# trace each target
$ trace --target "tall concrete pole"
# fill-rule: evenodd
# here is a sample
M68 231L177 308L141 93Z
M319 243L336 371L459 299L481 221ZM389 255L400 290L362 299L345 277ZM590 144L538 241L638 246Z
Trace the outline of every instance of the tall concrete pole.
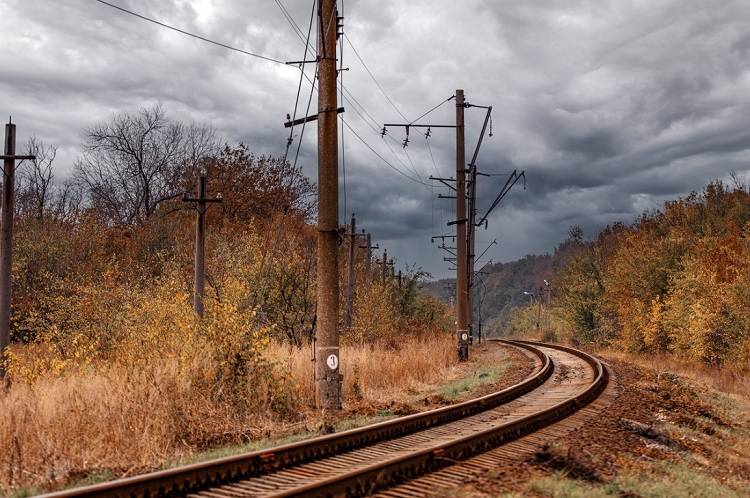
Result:
M353 323L353 310L355 294L355 279L356 253L355 251L357 242L356 223L355 213L352 213L350 231L349 259L348 264L347 300L346 328L350 328Z
M386 281L387 264L387 249L384 249L383 254L381 273L381 279L383 283Z
M197 211L196 222L195 251L194 249L194 289L193 304L196 314L202 319L204 315L205 283L205 247L206 225L206 214L209 203L219 203L223 201L220 195L214 198L207 198L206 176L202 174L199 178L198 196L194 198L189 197L186 193L183 197L183 202L187 202L194 203Z
M474 332L473 327L474 319L473 321L474 285L475 247L476 199L476 192L477 170L476 165L472 165L470 172L470 179L468 215L467 238L467 275L468 279L467 286L467 309L468 315L467 322L470 332L470 339Z
M458 356L460 361L467 361L469 352L469 339L468 284L469 280L467 250L467 224L465 174L466 165L465 156L464 115L464 90L458 89L455 96L456 104L456 196L457 252L456 299Z
M317 264L317 324L316 347L316 405L325 412L341 409L341 390L338 318L339 309L338 222L338 157L337 122L337 72L336 65L337 23L336 0L319 0L318 6L318 93L318 219Z
M371 238L371 234L367 232L366 237L366 248L367 254L366 252L365 271L368 279L370 278L371 274L372 247Z
M468 311L469 315L468 322L471 334L473 335L473 320L475 289L475 243L476 221L477 208L476 207L476 187L478 174L476 162L481 145L491 116L492 106L488 106L485 118L478 142L471 161L469 165L470 181L469 195L468 232L468 290ZM489 135L492 136L491 130Z
M6 354L10 341L11 286L12 252L14 201L15 159L16 125L8 122L5 127L5 151L2 191L2 206L0 236L0 379L4 379L6 374Z
M540 285L538 299L538 309L536 325L537 331L538 337L539 335L539 340L541 340L541 333L540 324L541 316L543 301L543 289Z
M196 207L197 211L196 228L194 272L194 310L199 317L203 318L204 314L205 271L205 222L206 204L205 200L206 196L206 177L202 174L199 179L198 201Z

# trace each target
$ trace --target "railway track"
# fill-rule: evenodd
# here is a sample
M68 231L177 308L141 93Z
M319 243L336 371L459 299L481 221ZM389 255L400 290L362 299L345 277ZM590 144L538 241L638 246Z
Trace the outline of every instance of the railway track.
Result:
M504 390L461 403L407 416L368 426L269 449L45 495L45 498L122 497L166 497L217 498L309 496L363 496L379 491L385 496L415 496L403 487L388 488L418 477L429 485L431 472L515 440L562 419L593 401L606 386L608 377L606 370L598 359L568 347L520 341L502 341L532 353L537 363L537 371L523 381ZM433 478L438 485L443 478L435 473Z

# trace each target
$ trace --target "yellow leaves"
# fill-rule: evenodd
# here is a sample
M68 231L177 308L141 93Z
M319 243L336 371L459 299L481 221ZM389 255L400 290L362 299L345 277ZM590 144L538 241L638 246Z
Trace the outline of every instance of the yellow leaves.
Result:
M651 301L650 310L644 314L642 327L643 333L643 339L646 347L653 352L666 352L668 346L669 340L664 323L663 315L664 307L661 299L657 298Z
M747 235L750 230L750 192L740 188L731 190L716 181L701 192L666 204L662 212L645 214L629 228L603 232L597 241L584 249L567 267L559 300L578 337L594 337L597 329L615 337L618 346L634 352L671 352L690 359L713 363L729 363L745 367L746 345L750 335L750 242ZM597 284L601 284L601 293L589 292Z

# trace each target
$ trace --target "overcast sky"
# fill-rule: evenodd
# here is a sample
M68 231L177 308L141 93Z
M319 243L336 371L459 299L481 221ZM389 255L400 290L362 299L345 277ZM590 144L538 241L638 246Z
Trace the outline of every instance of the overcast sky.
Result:
M515 169L527 171L527 189L516 188L490 218L488 231L479 230L478 252L496 237L499 243L488 253L496 262L552 250L573 223L581 226L589 237L608 222L627 220L667 199L701 188L710 179L727 177L730 171L746 172L750 164L750 3L746 0L587 0L532 1L456 0L345 0L346 35L397 108L411 120L463 87L468 102L494 106L493 136L486 139L477 162L485 173L506 174ZM294 104L300 70L219 48L131 17L92 0L0 0L0 115L12 115L21 141L32 135L59 146L58 178L67 175L80 152L81 130L114 114L161 102L171 118L214 126L228 142L243 142L259 153L283 154L287 136L282 124ZM345 118L360 137L400 171L427 184L419 184L392 169L346 129L346 210L402 263L416 263L437 276L448 275L440 251L430 244L429 235L447 232L453 204L434 196L446 192L426 179L431 174L450 176L455 169L453 130L431 130L432 161L425 138L413 132L408 149L402 149L403 131L393 128L384 140L377 132L382 123L404 121L366 72L348 43L344 43L344 85L356 102L344 100ZM304 47L274 0L109 0L118 5L230 45L285 61L302 59ZM316 179L315 124L307 128L299 161L307 174ZM280 0L304 31L309 21L311 0ZM467 159L472 154L483 116L482 109L467 109ZM492 200L504 177L486 177L479 184L480 213ZM451 124L456 108L446 103L423 121Z

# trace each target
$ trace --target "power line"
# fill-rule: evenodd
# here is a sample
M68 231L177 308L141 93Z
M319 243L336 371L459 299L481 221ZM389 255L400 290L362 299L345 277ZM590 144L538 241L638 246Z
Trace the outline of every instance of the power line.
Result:
M343 177L343 189L344 219L347 215L347 186L346 167L345 144L345 138L343 116L341 116L341 158ZM340 99L343 100L343 90L344 86L343 82L344 66L343 68L344 54L344 50L343 37L339 37L339 70L338 75L340 83L339 89L340 95ZM341 29L343 35L343 20L345 15L344 8L344 0L341 0L341 20L342 18ZM338 21L336 29L338 33ZM352 272L351 267L348 271Z
M344 85L342 76L343 70L340 70L340 92L341 98L351 104L351 107L373 131L375 133L379 133L378 127L379 123ZM342 124L342 148L343 146L343 129L344 125L368 148L387 165L408 179L425 186L430 185L405 173L388 161L354 130L350 124L344 120L343 116L340 116ZM312 53L317 54L317 53L310 44L309 38L305 40L299 26L280 0L275 0L276 4L295 33ZM393 155L406 169L410 169L408 165L401 160L390 145L386 142ZM311 92L315 87L315 77L311 80L306 74L305 77L311 85ZM346 176L344 152L342 149L342 167ZM295 164L300 150L301 140L300 138L295 159ZM417 176L420 176L409 157L409 160L412 164L412 169ZM346 205L346 183L344 183L345 207ZM340 45L342 49L341 59L343 59L343 41ZM343 69L343 62L340 62L340 69ZM308 103L308 115L309 113L309 101ZM372 122L368 122L367 118Z
M390 104L396 111L404 120L408 121L408 119L400 110L395 104L375 77L354 46L351 41L347 34L343 34L358 59L368 74L379 89L383 95Z
M368 111L366 107L359 101L345 85L341 82L340 92L341 90L342 100L346 100L352 110L353 109L371 129L376 134L380 134L380 122L373 117ZM276 4L279 8L295 34L299 37L301 41L309 47L313 54L318 54L310 44L309 40L305 40L300 27L284 6L281 0L275 0ZM392 146L386 142L391 152L398 161L405 169L410 169L419 177L419 173L413 165L411 158L407 157L412 164L411 168L398 156ZM401 145L398 141L389 136L388 138L395 143ZM352 41L348 40L350 45ZM344 33L345 38L347 33Z
M379 153L352 128L349 123L342 119L342 120L352 134L356 137L369 149L379 158L387 165L403 176L415 182L430 188L430 186L428 183L422 181L416 178L414 178L405 173L387 160Z
M284 61L245 50L184 30L103 0L93 0L99 3L140 19L214 45L249 56L283 65L288 66ZM378 123L367 110L342 83L342 91L347 93L344 97L352 106L352 107L377 134ZM404 173L387 161L356 133L347 122L342 120L349 130L379 157L390 166L406 177L428 187L429 185ZM310 46L309 39L305 40L300 28L296 24L282 4L277 0L277 4L281 9L285 17L306 46ZM312 84L312 91L315 87L314 82L303 72L304 77ZM298 145L294 162L296 166L300 150ZM362 112L355 107L354 102L360 107ZM370 122L365 119L365 115L369 118ZM309 110L310 99L307 104ZM302 140L300 137L300 146Z
M274 263L276 260L277 248L284 227L288 209L285 208L282 213L281 221L277 225L277 229L273 241L271 251L268 250L268 244L266 240L266 250L263 251L259 273L262 283L260 296L264 302L268 287L269 279L267 278L269 269L264 274L264 270L267 262L267 257L270 253ZM293 165L289 177L286 189L291 189L294 181L300 149L304 134L307 122L303 122L302 127ZM293 121L296 116L302 86L302 82L304 78L310 79L305 73L304 63L301 71L299 84L295 101ZM282 165L282 173L281 177L282 181L288 163L287 158L290 146L292 142L294 127L291 128ZM315 79L317 76L317 62L305 113L305 116L309 115L310 106L315 87ZM312 26L315 15L315 7L318 0L313 0L310 14L310 18L307 36L308 42L311 35ZM280 202L282 196L280 195L275 198L272 212L278 212ZM308 44L306 43L303 57L303 61L307 58ZM253 300L257 303L258 294L257 289Z
M435 106L423 114L413 120L408 123L412 124L428 115L444 104L455 98L455 97L456 96L452 95L446 99Z
M295 31L298 35L304 35L299 26L294 20L289 12L279 0L275 0L275 2L280 9L281 9L282 13L289 23L292 24ZM309 38L308 43L309 45Z
M429 139L430 138L425 138L428 148L429 154L431 158L434 170L437 176L441 176L435 160L434 157Z
M367 65L354 46L352 42L349 37L345 34L344 36L355 54L362 65L366 71L388 102L405 121L410 121L401 111L396 105L376 78ZM418 134L425 135L420 130L416 130Z
M300 95L301 93L302 83L305 76L305 65L303 62L300 69L301 71L293 113L291 121L296 119ZM311 35L311 31L314 17L316 1L313 0L307 36L308 42ZM284 156L284 161L286 161L289 150L289 148L293 142L294 127L290 127L290 132ZM308 44L306 43L303 57L303 61L306 59L308 51ZM296 157L295 159L295 167L296 165ZM309 103L308 105L308 112L309 110ZM303 130L304 132L304 125Z
M426 183L414 178L401 170L388 161L379 153L356 132L349 123L344 120L342 115L341 119L349 130L374 153L390 167L398 172L405 177L415 182L429 187L429 184ZM397 155L390 143L385 142L394 156L403 167L408 170L409 166ZM315 76L312 80L306 74L305 77L311 85L311 91L315 89ZM353 108L366 124L368 124L363 115L354 106ZM297 155L299 155L301 140L299 141L297 151ZM307 114L309 114L309 101L308 104L308 109ZM374 131L379 134L377 130Z
M99 3L157 25L197 39L229 50L238 52L243 54L279 64L286 65L284 61L270 57L262 55L245 50L195 34L162 22L111 3L103 0L93 0Z

